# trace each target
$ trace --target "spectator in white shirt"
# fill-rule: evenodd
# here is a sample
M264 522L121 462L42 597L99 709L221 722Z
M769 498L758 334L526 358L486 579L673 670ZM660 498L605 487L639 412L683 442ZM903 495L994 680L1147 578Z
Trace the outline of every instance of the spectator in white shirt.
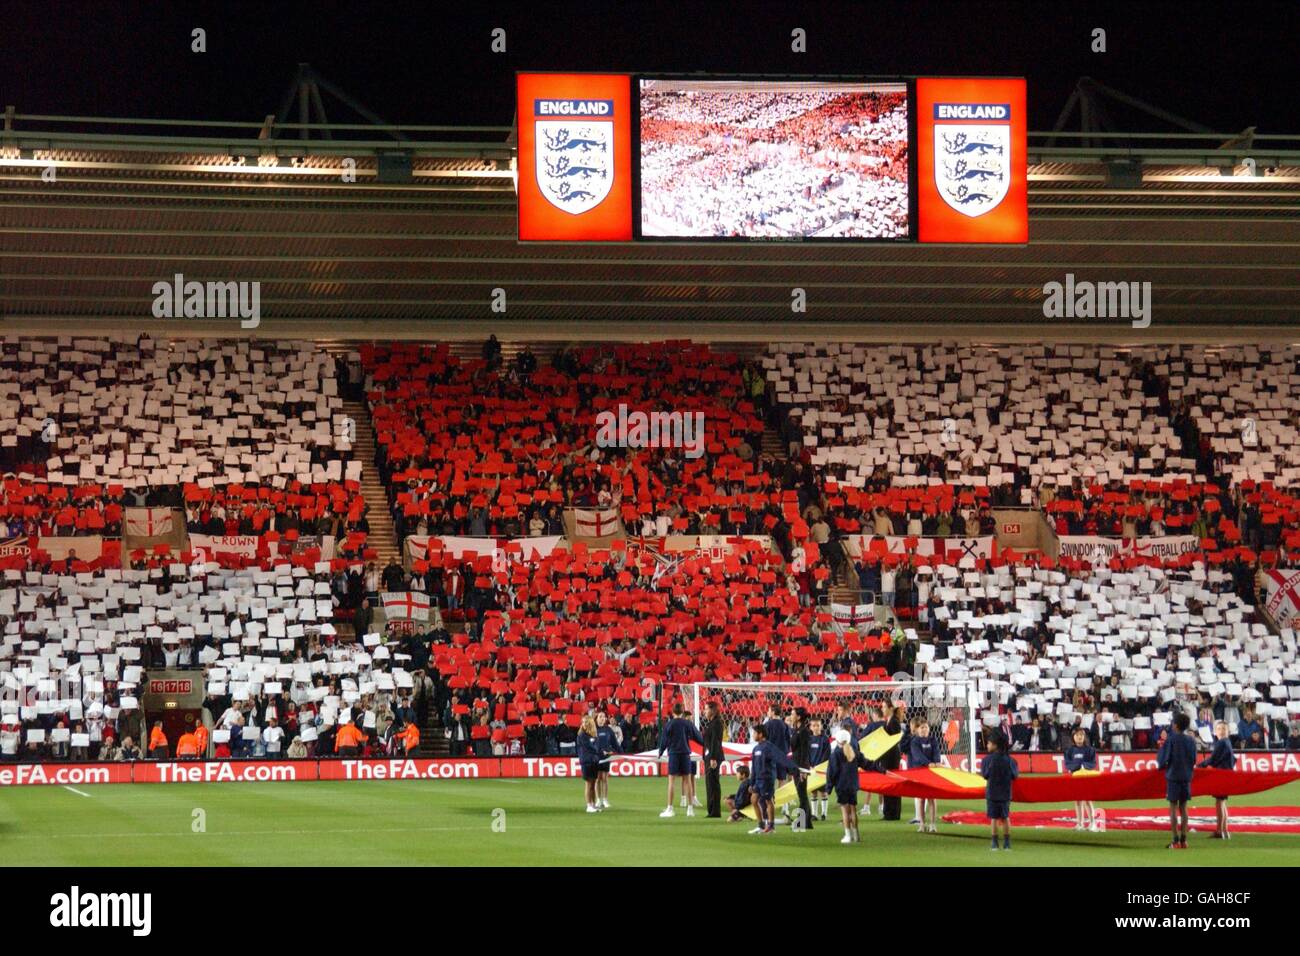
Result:
M284 731L279 725L275 717L268 717L267 726L263 731L262 735L267 757L271 759L277 759L281 756L282 742L284 738Z
M889 566L882 567L881 578L881 587L883 598L883 603L890 608L894 605L895 593L896 572Z

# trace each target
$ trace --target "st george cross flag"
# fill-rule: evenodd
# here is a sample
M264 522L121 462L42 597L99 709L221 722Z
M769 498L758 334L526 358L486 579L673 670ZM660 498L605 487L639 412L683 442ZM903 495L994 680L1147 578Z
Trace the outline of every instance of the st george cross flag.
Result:
M866 604L850 605L833 603L831 607L834 622L838 625L846 627L854 627L864 624L874 624L876 620L875 613L875 608L873 604Z
M152 537L170 534L173 529L173 514L170 508L154 507L156 508L125 508L125 532L131 536Z
M1300 569L1273 569L1264 572L1266 591L1266 609L1279 628L1284 628L1294 626L1293 622L1300 620Z
M603 537L615 534L620 530L618 512L612 508L596 510L575 509L574 513L575 533L580 536L587 537Z
M423 621L429 620L430 614L430 603L427 595L420 592L381 592L382 604L387 618L413 619Z

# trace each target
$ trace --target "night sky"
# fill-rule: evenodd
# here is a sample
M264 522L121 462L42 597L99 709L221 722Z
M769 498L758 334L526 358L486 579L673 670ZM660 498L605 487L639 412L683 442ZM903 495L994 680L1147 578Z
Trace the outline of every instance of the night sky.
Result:
M258 121L277 110L298 62L305 61L390 122L507 125L513 116L512 75L517 70L574 70L777 73L1023 75L1029 78L1030 128L1049 129L1079 76L1087 75L1222 132L1257 125L1260 133L1300 133L1296 67L1300 53L1300 3L1073 3L879 2L795 4L667 3L512 4L427 2L378 4L13 2L0 2L0 105L13 104L20 113ZM1159 131L1168 127L1118 110L1120 128ZM489 31L496 25L507 29L507 54L489 52ZM808 30L808 53L790 52L790 30L797 26ZM190 53L190 31L196 26L207 29L207 53ZM1094 55L1089 49L1093 27L1106 28L1108 52ZM327 102L331 121L357 121Z

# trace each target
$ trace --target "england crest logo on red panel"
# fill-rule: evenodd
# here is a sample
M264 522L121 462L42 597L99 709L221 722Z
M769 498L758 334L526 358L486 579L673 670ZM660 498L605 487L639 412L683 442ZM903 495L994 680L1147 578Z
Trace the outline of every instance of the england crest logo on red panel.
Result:
M538 188L550 204L568 213L578 215L597 207L609 194L615 175L614 152L613 102L608 100L555 100L537 99L535 103L535 171Z
M934 178L939 193L947 205L966 216L979 217L995 209L1007 195L1011 177L1011 109L1009 104L971 103L935 103L934 110L935 161Z

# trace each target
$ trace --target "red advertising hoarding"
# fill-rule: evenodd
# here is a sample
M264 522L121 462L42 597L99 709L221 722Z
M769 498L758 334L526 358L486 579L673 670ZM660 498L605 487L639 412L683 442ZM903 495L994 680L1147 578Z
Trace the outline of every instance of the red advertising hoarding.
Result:
M577 757L541 756L537 757L470 757L427 759L405 758L189 761L142 761L131 763L74 763L0 764L0 786L48 785L81 786L115 783L251 783L315 781L526 779L582 779ZM1300 773L1300 751L1237 752L1237 770L1256 773ZM1156 770L1156 752L1102 753L1098 753L1098 769L1105 774ZM1062 774L1064 757L1058 753L1017 753L1013 756L1023 774ZM656 777L665 775L665 763L629 757L613 759L609 771L613 777ZM733 776L740 761L724 761L719 768L723 776ZM969 769L965 757L950 761L958 769Z

